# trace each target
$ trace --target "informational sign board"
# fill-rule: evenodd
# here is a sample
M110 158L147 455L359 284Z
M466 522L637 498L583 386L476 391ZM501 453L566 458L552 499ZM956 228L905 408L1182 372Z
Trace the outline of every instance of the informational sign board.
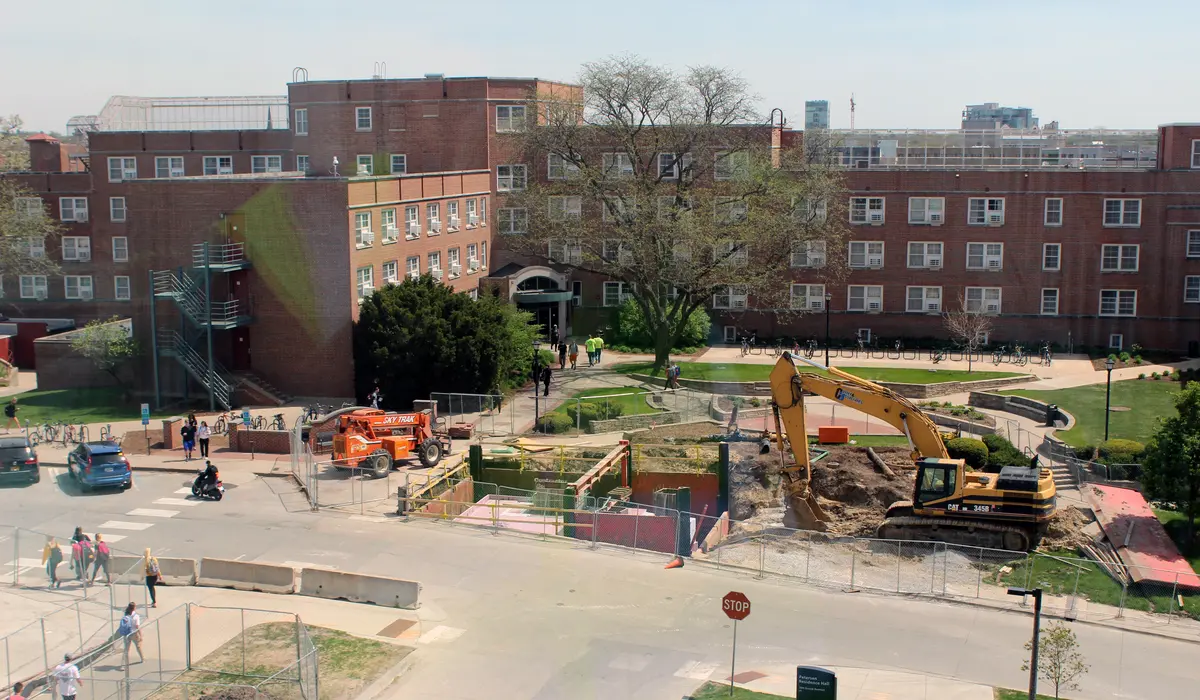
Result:
M251 419L250 412L249 410L243 410L242 415L242 421L244 425L248 427L250 423Z
M141 421L144 426L149 424L150 420L150 405L147 403L141 403Z
M837 694L837 682L835 673L824 668L807 666L797 666L796 687L796 700L836 700Z

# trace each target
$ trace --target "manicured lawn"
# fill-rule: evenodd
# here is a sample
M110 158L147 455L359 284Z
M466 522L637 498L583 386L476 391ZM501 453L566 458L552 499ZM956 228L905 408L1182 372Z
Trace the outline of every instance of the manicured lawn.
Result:
M994 700L1028 700L1028 690L1015 690L999 688L994 688ZM1037 693L1037 700L1054 700L1053 696ZM1046 682L1039 679L1039 688L1043 686Z
M734 687L734 693L730 695L728 683L720 684L712 682L707 682L689 696L694 700L716 700L733 698L735 700L776 700L789 697L780 695L757 692L738 687Z
M867 367L839 367L844 371L872 381L918 384L929 384L956 381L975 381L1022 376L1018 373L987 371L935 370L912 368ZM765 364L681 362L681 378L714 381L726 381L741 382L766 381L774 365ZM617 372L649 374L653 363L628 363L615 366ZM802 371L824 374L822 370L802 365Z
M1196 572L1200 574L1200 542L1195 539L1190 542L1185 541L1187 536L1185 531L1186 515L1180 512L1154 509L1155 514L1166 530L1168 534ZM1200 520L1194 524L1193 537L1196 538L1195 533L1200 533Z
M608 387L580 391L564 401L552 411L546 413L545 416L562 416L558 421L573 426L578 422L574 419L575 406L582 407L584 428L591 418L603 420L624 415L637 415L657 412L645 400L650 392L634 387ZM576 399L582 399L577 405ZM589 406L595 407L589 410Z
M1109 437L1135 440L1146 443L1158 427L1158 417L1174 415L1173 392L1180 390L1177 382L1134 379L1115 382L1111 385L1111 406L1128 408L1130 410L1111 411ZM1052 391L1014 390L1002 392L1022 396L1058 405L1077 419L1076 426L1070 430L1056 432L1057 437L1074 446L1095 445L1104 440L1105 383Z
M45 422L94 423L136 420L140 418L140 403L122 403L120 390L112 388L97 388L72 390L36 390L16 395L19 407L18 418L23 426L27 420L32 425ZM2 402L9 401L5 397Z

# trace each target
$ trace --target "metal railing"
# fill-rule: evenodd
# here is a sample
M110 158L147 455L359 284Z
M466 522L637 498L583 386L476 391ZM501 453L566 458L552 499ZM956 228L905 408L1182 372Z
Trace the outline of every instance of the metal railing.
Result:
M203 243L193 244L193 267L202 268L208 266L225 266L238 265L246 262L245 249L244 243L237 242L222 244ZM207 258L204 254L207 249Z
M194 324L203 327L209 324L227 325L235 322L247 313L239 300L217 301L206 301L205 293L195 281L185 275L181 276L170 270L158 270L153 273L154 295L171 297Z
M231 374L214 359L210 375L208 361L175 330L159 329L158 336L158 343L161 350L172 352L203 386L212 389L215 399L228 411L232 405L232 400L235 384Z

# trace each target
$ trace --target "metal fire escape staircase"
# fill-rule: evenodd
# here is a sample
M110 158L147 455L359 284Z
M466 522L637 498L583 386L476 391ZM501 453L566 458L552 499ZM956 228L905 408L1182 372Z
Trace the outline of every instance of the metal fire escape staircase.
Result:
M208 394L210 410L216 410L217 406L229 411L233 405L233 396L238 380L214 358L214 332L233 329L253 322L248 308L238 300L214 300L212 293L214 275L225 274L250 267L242 243L211 244L201 243L194 246L190 269L160 270L149 272L153 298L151 305L151 324L153 328L155 391L156 403L162 405L159 377L159 357L172 357ZM159 299L170 300L180 313L180 326L176 329L159 327L155 308Z

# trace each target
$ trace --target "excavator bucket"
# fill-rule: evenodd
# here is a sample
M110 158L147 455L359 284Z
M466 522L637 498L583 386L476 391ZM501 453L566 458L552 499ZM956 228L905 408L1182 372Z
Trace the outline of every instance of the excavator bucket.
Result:
M819 505L814 495L810 491L805 494L793 494L789 499L788 507L784 517L784 525L789 528L823 532L827 530L827 523L830 519Z

